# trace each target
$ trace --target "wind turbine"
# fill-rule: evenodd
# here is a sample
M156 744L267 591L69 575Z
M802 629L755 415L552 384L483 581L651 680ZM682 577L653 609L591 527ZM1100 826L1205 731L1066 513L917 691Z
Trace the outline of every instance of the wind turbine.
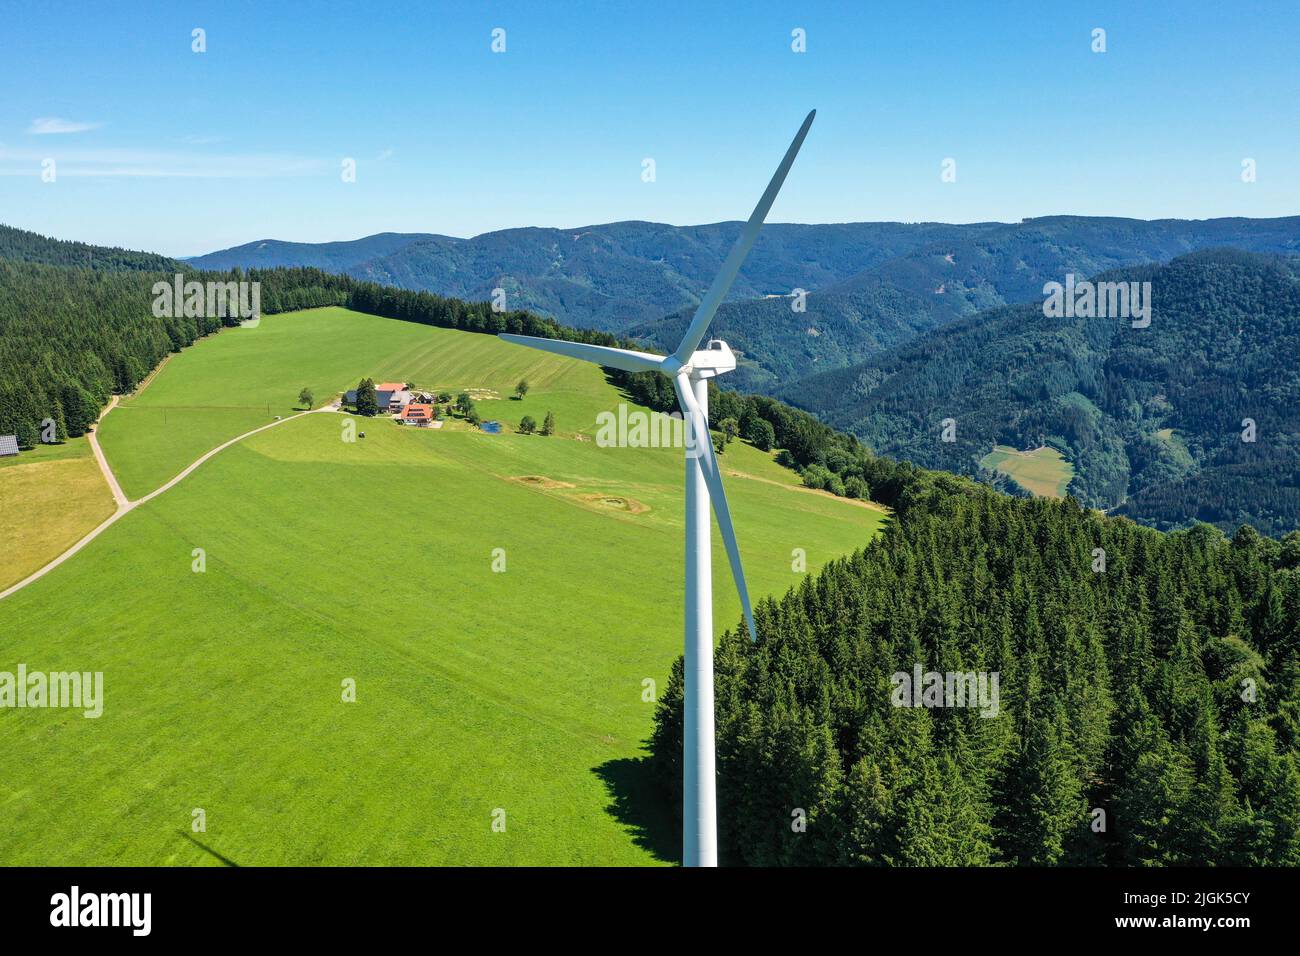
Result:
M735 369L735 357L725 342L711 339L704 350L697 349L717 309L726 296L754 242L816 115L810 111L693 317L677 350L668 356L546 338L500 333L498 337L513 343L632 372L656 371L672 377L683 418L688 422L685 471L686 544L685 549L685 607L683 845L685 866L717 866L711 547L708 510L711 501L738 591L751 641L756 638L750 601L725 492L707 423L707 380Z

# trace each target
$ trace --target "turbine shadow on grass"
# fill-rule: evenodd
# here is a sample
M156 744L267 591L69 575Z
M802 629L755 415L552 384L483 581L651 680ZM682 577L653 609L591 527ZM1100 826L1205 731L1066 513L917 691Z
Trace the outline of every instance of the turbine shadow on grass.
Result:
M205 852L217 859L225 866L235 868L239 868L239 864L224 856L196 839L189 833L183 830L177 832L183 837Z
M680 826L665 803L661 788L654 778L649 757L612 759L592 770L602 780L611 799L605 810L629 831L636 845L648 851L659 861L680 864L682 855Z

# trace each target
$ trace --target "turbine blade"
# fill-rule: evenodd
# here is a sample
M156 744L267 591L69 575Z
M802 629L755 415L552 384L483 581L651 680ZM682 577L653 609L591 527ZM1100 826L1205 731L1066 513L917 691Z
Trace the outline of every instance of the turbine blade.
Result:
M808 115L794 138L783 159L712 284L696 311L681 343L673 355L684 365L698 347L718 307L727 294L749 252L807 134L816 114L814 109Z
M714 451L706 418L694 397L689 380L678 374L673 379L682 413L691 421L697 452L695 460L704 477L740 599L744 617L752 642L757 639L750 600L736 537L718 463Z
M635 372L660 370L664 357L641 352L562 340L505 333L498 333L498 337L508 342L601 365Z

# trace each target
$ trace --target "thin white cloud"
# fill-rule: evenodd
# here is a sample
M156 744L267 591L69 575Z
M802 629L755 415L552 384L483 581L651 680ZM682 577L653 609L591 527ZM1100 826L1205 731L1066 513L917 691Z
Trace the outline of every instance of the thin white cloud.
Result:
M280 154L237 154L215 155L127 149L54 149L49 151L8 149L0 148L0 176L40 175L42 160L49 158L56 160L58 177L208 178L212 179L233 178L247 179L313 176L334 172L335 164L332 160Z
M103 122L88 122L74 121L56 117L34 118L26 133L36 135L65 134L83 132L103 127Z

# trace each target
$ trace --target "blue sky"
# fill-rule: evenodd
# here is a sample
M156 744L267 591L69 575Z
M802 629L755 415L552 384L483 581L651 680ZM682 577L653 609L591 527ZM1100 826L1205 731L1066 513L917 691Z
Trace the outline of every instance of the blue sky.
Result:
M1059 213L1140 217L1280 216L1300 213L1300 4L1289 2L711 4L707 2L294 4L244 3L86 4L9 0L0 39L0 222L68 238L189 255L263 238L327 242L386 230L465 235L521 225L572 226L632 218L683 224L745 218L807 109L818 108L818 119L770 218L774 222L1005 220ZM206 30L207 53L191 52L191 30ZM1106 53L1092 53L1092 29L1106 29ZM342 159L357 161L356 183L341 181ZM1242 159L1256 161L1257 182L1241 182ZM806 30L807 53L791 51L793 29ZM941 182L941 162L956 160L956 182ZM506 52L489 48L496 27L506 30ZM655 159L655 182L641 181L644 158ZM55 182L40 178L44 158L55 159Z

